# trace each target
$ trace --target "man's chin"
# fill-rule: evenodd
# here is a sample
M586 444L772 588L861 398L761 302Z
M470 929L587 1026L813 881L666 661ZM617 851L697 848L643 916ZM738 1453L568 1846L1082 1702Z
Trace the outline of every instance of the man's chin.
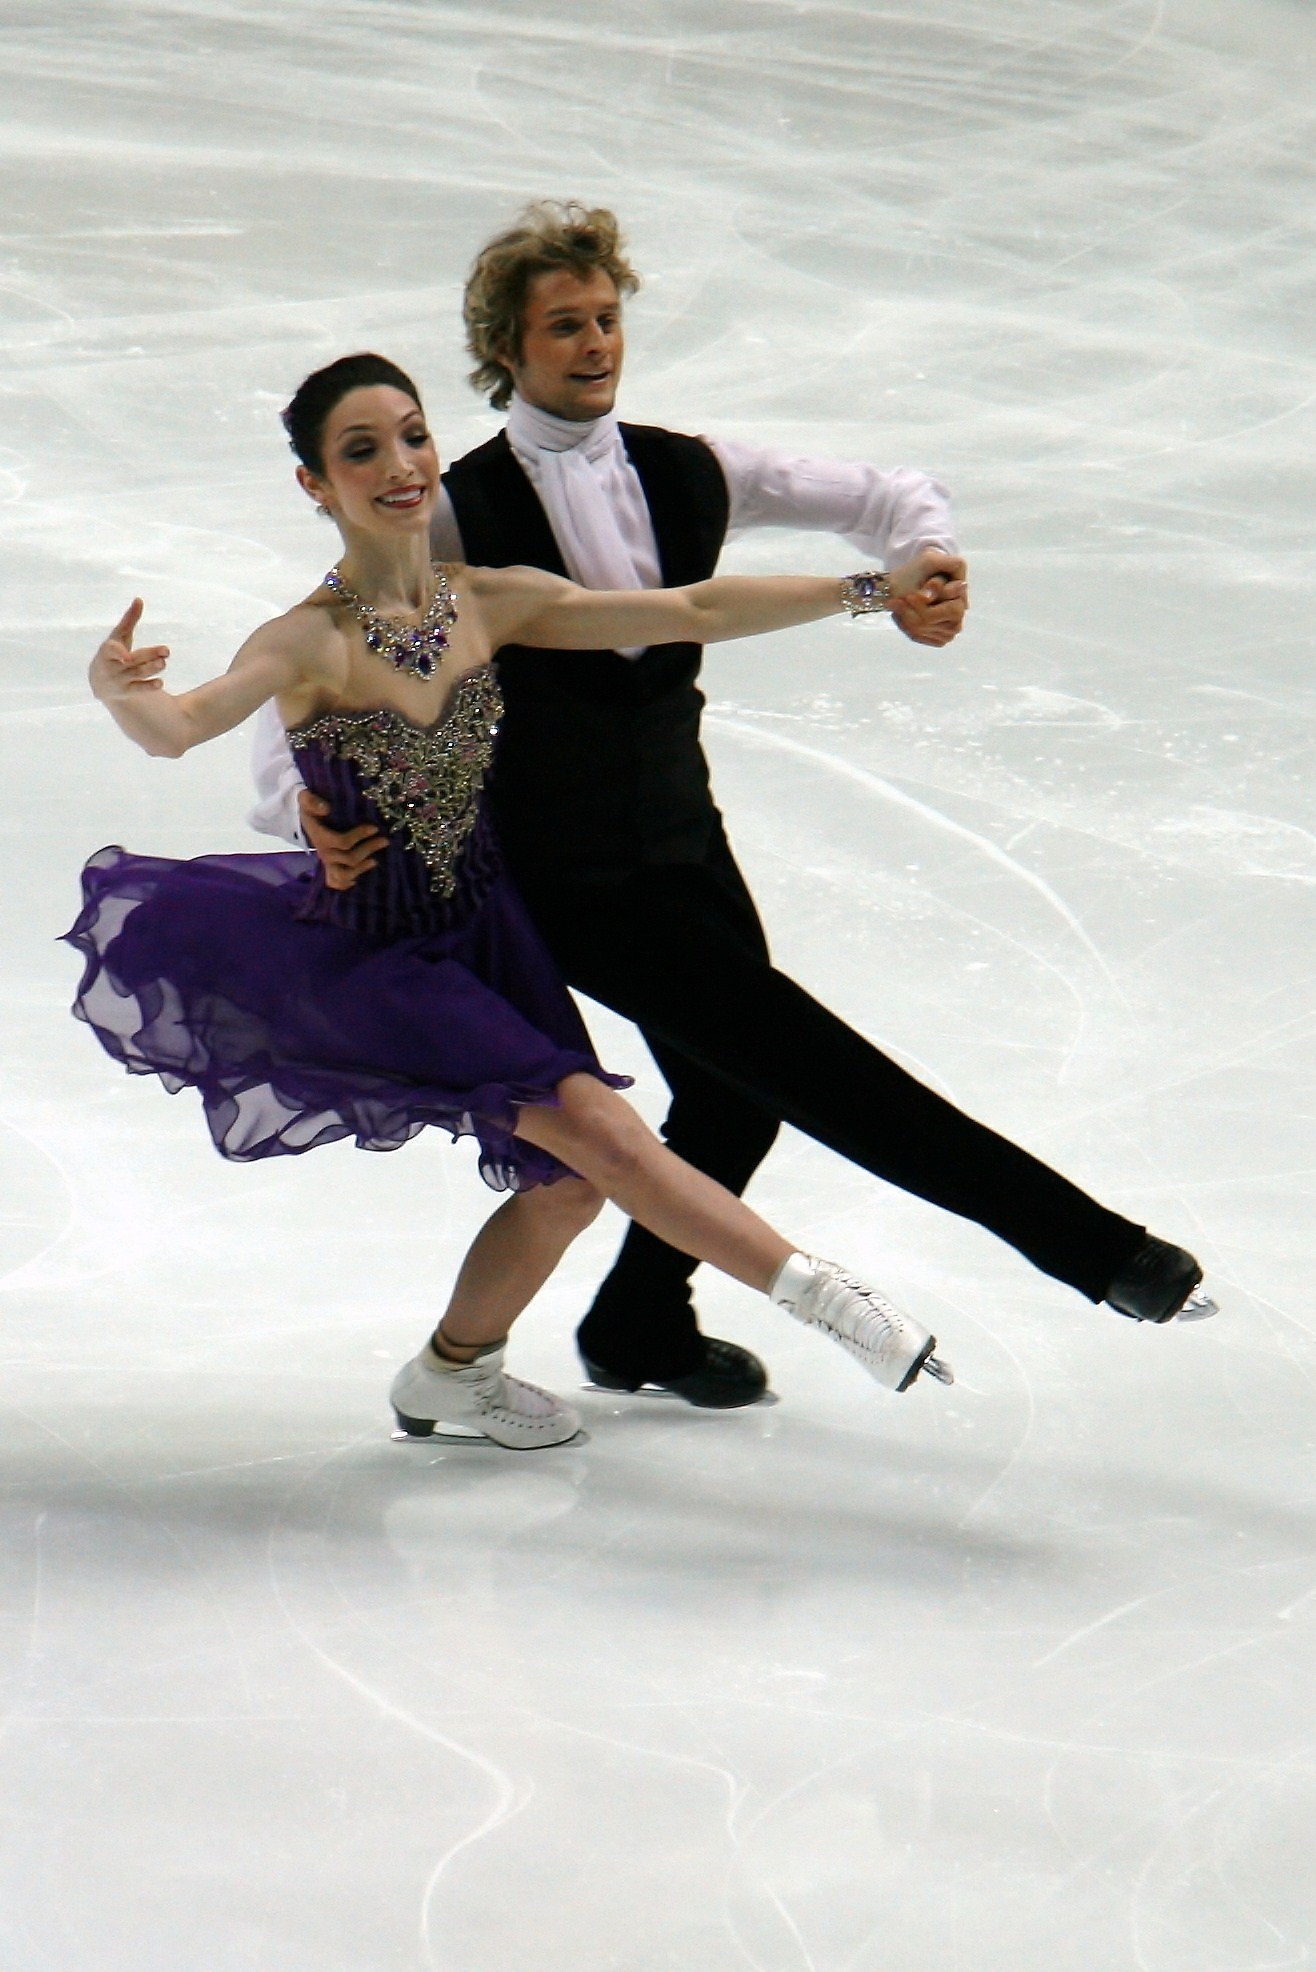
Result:
M605 416L613 409L617 393L615 384L610 380L606 386L577 390L558 404L544 408L569 421L582 422Z

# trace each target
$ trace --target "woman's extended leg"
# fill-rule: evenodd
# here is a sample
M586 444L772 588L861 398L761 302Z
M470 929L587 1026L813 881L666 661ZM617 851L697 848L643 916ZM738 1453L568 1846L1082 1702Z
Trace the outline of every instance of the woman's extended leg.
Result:
M580 1072L559 1084L557 1106L526 1105L518 1113L517 1136L550 1151L587 1183L555 1202L550 1195L577 1181L566 1179L536 1207L533 1193L512 1201L489 1221L467 1256L449 1309L427 1348L394 1379L391 1402L406 1435L430 1435L438 1422L468 1427L507 1446L531 1448L566 1442L580 1427L575 1411L548 1393L502 1372L502 1341L510 1322L549 1273L572 1236L594 1215L599 1195L611 1198L630 1218L663 1239L765 1294L807 1325L825 1331L888 1388L907 1389L922 1369L951 1380L933 1354L936 1339L878 1294L831 1264L800 1253L742 1201L669 1151L626 1102L593 1076ZM577 1208L581 1219L569 1228L568 1217Z
M622 1209L627 1216L671 1244L765 1294L794 1248L741 1200L668 1150L626 1101L590 1074L575 1074L558 1086L558 1106L525 1106L518 1112L517 1135L551 1152Z
M559 1086L557 1107L527 1106L519 1112L517 1134L552 1152L658 1237L770 1296L774 1304L832 1337L888 1388L906 1390L924 1368L940 1381L953 1381L950 1370L934 1356L935 1338L878 1294L832 1264L800 1253L738 1198L668 1150L627 1103L596 1079L582 1074L566 1078Z

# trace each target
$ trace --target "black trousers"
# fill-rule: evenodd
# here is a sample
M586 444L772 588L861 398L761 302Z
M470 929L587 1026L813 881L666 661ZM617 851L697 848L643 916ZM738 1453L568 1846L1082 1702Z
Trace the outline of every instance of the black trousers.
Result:
M525 899L567 982L638 1025L673 1095L663 1134L670 1148L738 1194L764 1157L783 1119L874 1175L988 1228L1046 1272L1099 1301L1114 1275L1145 1237L1145 1229L1100 1206L1069 1181L927 1088L773 967L753 900L724 840L720 839L704 863L652 867L613 881L521 879ZM578 1334L582 1352L632 1382L681 1375L698 1365L702 1350L688 1282L697 1262L633 1225Z

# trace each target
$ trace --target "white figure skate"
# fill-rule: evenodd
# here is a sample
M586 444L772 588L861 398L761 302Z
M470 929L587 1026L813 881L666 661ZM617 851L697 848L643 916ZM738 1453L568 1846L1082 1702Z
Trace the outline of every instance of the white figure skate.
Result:
M504 1346L500 1344L483 1351L469 1366L457 1367L444 1363L429 1345L397 1373L389 1394L401 1435L420 1439L450 1429L455 1436L481 1436L510 1449L537 1449L564 1443L578 1435L581 1421L577 1412L553 1394L503 1373Z
M771 1300L806 1325L825 1332L858 1361L883 1386L899 1392L909 1388L922 1370L946 1385L954 1381L952 1370L934 1354L937 1339L883 1297L830 1262L796 1253L783 1262L769 1290Z

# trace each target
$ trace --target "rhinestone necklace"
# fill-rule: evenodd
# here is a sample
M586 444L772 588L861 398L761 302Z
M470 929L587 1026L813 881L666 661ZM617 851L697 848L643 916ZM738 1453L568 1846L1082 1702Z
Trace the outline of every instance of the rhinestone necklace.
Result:
M431 563L431 573L435 582L435 593L420 624L414 626L383 616L345 584L335 566L323 577L324 585L354 612L362 624L366 646L402 672L428 679L432 676L449 644L449 632L457 620L456 601L441 565Z

